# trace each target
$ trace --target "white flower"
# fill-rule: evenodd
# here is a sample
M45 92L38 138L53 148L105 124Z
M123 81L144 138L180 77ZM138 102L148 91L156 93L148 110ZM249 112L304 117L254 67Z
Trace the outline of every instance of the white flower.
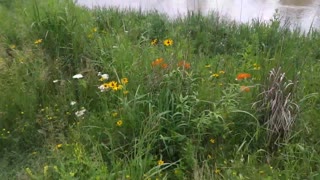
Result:
M83 110L77 111L76 110L75 115L78 117L83 116L86 111L86 109L81 109Z
M76 104L78 102L74 101L71 101L70 104L72 106Z
M53 83L55 83L59 82L59 80L53 80Z
M102 74L101 77L103 80L108 80L109 79L109 75L107 74Z
M72 77L75 79L79 79L83 78L83 75L81 74L77 74Z
M103 74L100 72L98 72L98 76L101 76Z
M108 90L110 88L106 87L103 83L103 85L101 85L97 88L100 89L101 92L104 92Z

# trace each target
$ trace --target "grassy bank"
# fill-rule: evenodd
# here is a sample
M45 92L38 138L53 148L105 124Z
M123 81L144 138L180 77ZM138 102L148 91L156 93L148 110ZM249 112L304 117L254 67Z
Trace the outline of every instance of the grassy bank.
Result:
M318 32L301 33L298 29L292 31L280 25L277 15L267 24L257 20L250 25L227 21L215 14L206 17L191 13L186 18L169 21L165 16L154 13L143 13L110 9L100 9L90 10L75 6L71 1L0 1L0 176L7 179L200 179L320 179L320 149L319 142L320 114L319 75L320 69L320 37Z

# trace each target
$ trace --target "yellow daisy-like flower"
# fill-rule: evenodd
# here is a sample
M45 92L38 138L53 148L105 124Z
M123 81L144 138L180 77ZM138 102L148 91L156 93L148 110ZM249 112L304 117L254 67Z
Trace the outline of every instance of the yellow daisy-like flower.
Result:
M103 86L106 90L107 89L110 87L109 83L104 83Z
M35 41L34 44L38 44L42 43L43 40L41 39L39 39Z
M211 77L215 77L215 78L219 77L219 74L215 73L211 75Z
M160 166L164 164L164 161L163 160L159 160L158 163L159 167Z
M210 141L210 143L214 144L215 143L215 139L211 138Z
M173 45L173 40L171 39L168 39L164 40L163 44L166 46L170 46Z
M127 84L128 82L128 78L122 78L121 81L122 84Z
M156 45L158 43L158 39L154 39L151 41L151 45Z
M117 87L117 90L119 90L123 89L123 85L119 84Z
M116 123L117 126L120 127L123 125L123 121L122 120L118 120Z
M118 85L116 81L112 81L108 83L105 85L113 89L114 90L118 90Z

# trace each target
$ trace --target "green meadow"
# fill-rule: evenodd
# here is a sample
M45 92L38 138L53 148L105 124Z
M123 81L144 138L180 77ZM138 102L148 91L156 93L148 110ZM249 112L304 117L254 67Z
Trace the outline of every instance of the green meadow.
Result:
M227 20L215 13L208 16L190 12L185 18L171 19L156 12L137 12L126 10L98 8L92 9L77 6L70 0L37 0L1 0L0 6L0 179L38 180L42 179L151 180L259 179L263 180L320 179L320 72L320 33L312 29L308 32L281 26L279 14L275 14L269 22L254 20L249 24L239 24Z

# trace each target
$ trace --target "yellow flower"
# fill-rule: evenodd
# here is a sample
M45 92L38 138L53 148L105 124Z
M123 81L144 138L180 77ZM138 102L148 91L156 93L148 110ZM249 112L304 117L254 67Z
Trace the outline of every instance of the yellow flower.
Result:
M159 160L158 163L159 167L160 166L164 164L164 161L163 160Z
M256 63L254 63L253 66L254 68L252 69L256 70L260 70L260 66Z
M226 72L222 70L221 71L220 69L219 74L224 74Z
M16 45L12 44L14 45L10 45L9 48L11 49L15 49L16 47Z
M173 45L173 40L171 39L168 39L164 40L163 44L166 46L170 46Z
M116 123L117 126L120 127L123 125L123 121L122 120L118 120Z
M34 44L38 44L42 43L42 39L39 39L35 41Z
M117 87L117 82L116 81L112 81L108 83L108 86L112 88Z
M214 144L215 143L215 139L211 138L210 141L210 143Z
M211 77L215 77L215 78L219 77L219 74L215 73L211 75Z
M154 39L151 41L151 45L156 45L158 43L158 39Z
M56 149L58 149L62 148L63 144L57 144L56 147Z
M113 112L112 115L112 117L115 117L119 114L117 112Z
M128 78L122 78L121 81L122 84L127 84L128 82Z
M119 84L116 88L116 89L113 90L119 90L123 89L123 85Z

